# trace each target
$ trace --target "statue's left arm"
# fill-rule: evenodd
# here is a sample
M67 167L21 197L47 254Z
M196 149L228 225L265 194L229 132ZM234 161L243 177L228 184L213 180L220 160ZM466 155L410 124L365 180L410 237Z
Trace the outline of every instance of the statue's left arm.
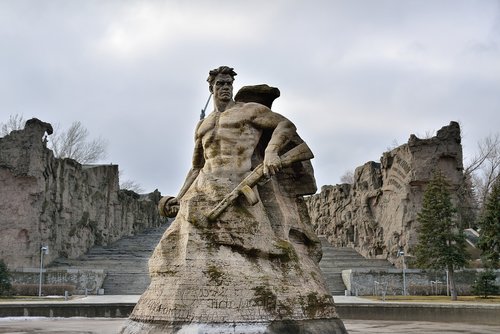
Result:
M269 108L259 105L256 109L254 114L255 116L252 121L254 125L262 129L272 130L271 138L265 150L264 161L264 174L268 176L273 175L282 168L280 159L278 155L280 151L296 133L296 128L294 124L283 116L270 110Z
M161 216L172 218L176 216L180 207L180 200L191 186L198 176L201 169L202 169L205 162L201 138L197 134L199 126L201 125L202 121L200 121L196 127L195 136L195 144L193 156L192 161L192 166L187 175L184 183L176 197L170 196L166 196L162 197L158 205L159 212Z

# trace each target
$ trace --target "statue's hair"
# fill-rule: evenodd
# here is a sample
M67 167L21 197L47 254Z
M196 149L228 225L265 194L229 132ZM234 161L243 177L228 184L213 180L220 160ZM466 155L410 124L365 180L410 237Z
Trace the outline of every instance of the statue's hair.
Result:
M238 74L233 70L235 69L227 66L221 66L217 68L210 71L209 70L209 75L207 79L208 82L210 87L213 86L214 81L217 75L222 74L227 74L231 76L234 81L234 77Z

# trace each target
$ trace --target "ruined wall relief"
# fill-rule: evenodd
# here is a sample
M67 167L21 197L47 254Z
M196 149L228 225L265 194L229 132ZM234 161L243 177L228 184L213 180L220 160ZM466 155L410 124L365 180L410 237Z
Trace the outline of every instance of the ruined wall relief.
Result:
M14 131L0 140L0 257L12 268L39 266L41 245L49 245L50 252L44 259L46 264L58 257L75 258L83 254L94 245L106 245L124 236L133 234L147 227L158 226L164 221L156 212L156 204L161 196L158 191L144 195L139 195L132 192L119 189L118 165L82 165L71 159L57 159L47 147L45 134L52 134L52 126L35 118L27 121L24 130Z
M308 198L308 209L317 234L326 236L333 245L354 247L363 255L369 258L385 258L400 267L400 261L397 257L397 251L402 247L407 255L411 255L411 248L417 241L417 214L421 208L424 189L436 167L441 169L450 183L452 192L456 192L463 181L463 168L460 129L458 123L452 122L438 131L436 136L428 139L420 139L412 135L407 143L383 154L380 163L369 162L355 170L354 185L344 184L332 186L323 186L320 193Z

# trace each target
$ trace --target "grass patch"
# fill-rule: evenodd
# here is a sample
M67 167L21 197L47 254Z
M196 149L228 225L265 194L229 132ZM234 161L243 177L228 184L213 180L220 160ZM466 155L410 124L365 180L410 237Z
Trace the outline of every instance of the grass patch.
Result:
M418 296L386 295L385 301L410 302L415 302L438 303L454 303L454 301L451 301L451 296ZM500 304L500 296L491 296L487 298L483 298L478 296L458 296L458 302L477 303L485 303ZM372 300L381 300L381 296L362 296L361 298Z

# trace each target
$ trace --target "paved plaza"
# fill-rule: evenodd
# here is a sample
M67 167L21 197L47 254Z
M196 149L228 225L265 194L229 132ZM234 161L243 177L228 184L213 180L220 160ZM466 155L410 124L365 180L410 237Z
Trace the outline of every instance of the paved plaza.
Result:
M100 318L52 318L30 317L15 317L13 318L0 318L0 333L5 334L36 334L40 333L81 334L117 334L120 329L126 320L122 318L118 319ZM344 320L347 329L350 334L365 333L369 334L374 333L407 334L420 333L418 334L429 333L450 334L454 333L469 334L495 334L500 333L500 326L492 326L471 324L457 323L421 322L391 321Z
M0 334L12 333L19 334L51 333L70 334L117 334L126 320L125 318L86 318L82 317L62 318L28 317L10 317L0 319ZM430 333L449 334L453 333L470 334L495 334L500 333L500 325L489 325L462 323L439 322L407 321L363 320L353 320L347 319L343 321L350 334L363 333L384 333L397 334ZM67 301L60 301L61 304L76 304L80 303L93 304L128 303L136 303L140 296L136 295L106 295L100 296L77 297ZM373 303L386 304L381 302L362 298L354 297L334 296L337 304L350 303ZM10 301L9 304L54 303L49 298L42 301Z

